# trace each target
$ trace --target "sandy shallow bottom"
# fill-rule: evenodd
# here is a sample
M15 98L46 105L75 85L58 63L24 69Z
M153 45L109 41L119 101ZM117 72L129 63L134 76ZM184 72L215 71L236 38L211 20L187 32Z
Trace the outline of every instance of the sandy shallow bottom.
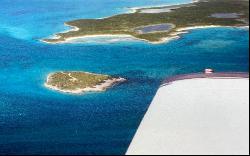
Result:
M192 79L175 81L168 85L161 87L158 91L135 136L126 154L165 154L169 155L174 154L243 154L249 154L249 78L198 78Z

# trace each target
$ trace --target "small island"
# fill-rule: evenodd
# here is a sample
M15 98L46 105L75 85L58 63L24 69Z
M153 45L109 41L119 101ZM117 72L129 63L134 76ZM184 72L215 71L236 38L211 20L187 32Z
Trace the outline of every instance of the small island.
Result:
M161 43L169 39L178 38L180 34L186 33L186 31L191 29L207 27L230 26L236 27L243 26L249 26L249 0L199 0L192 3L161 7L144 8L134 9L134 13L129 13L117 15L111 17L100 19L82 19L66 22L65 25L72 27L72 30L56 34L51 38L41 40L47 43L65 43L75 39L87 37L95 37L106 35L108 36L113 35L120 36L129 35L134 38L152 43Z
M78 94L88 92L96 92L105 91L106 89L111 87L116 84L122 82L124 82L126 79L118 77L112 77L108 75L104 75L91 73L85 72L79 72L76 71L72 72L58 72L52 73L48 75L47 80L45 84L46 87L54 90L66 93Z

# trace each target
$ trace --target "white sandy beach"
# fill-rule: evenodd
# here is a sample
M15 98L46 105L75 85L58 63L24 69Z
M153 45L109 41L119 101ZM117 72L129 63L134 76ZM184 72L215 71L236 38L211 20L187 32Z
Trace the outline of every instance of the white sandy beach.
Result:
M160 12L162 11L160 10L154 8L159 8L170 7L175 6L173 9L177 7L179 5L184 5L196 3L200 1L201 0L190 0L190 2L184 3L179 3L168 5L152 5L148 6L136 7L129 8L129 11L126 13L133 13L137 12L137 11L142 9L145 10L143 9L148 10L156 10L156 11L151 12L153 13L157 13L157 10L159 11ZM145 12L146 14L147 12L147 11ZM148 12L149 14L150 12L150 11ZM169 11L168 9L167 11Z
M70 43L74 43L78 40L85 39L92 39L96 38L96 39L104 37L109 37L117 40L115 41L118 42L120 40L127 39L125 38L130 38L132 40L138 40L136 41L140 40L145 41L147 40L139 39L130 35L124 34L99 34L97 35L87 35L75 37L71 37L67 38L63 41L51 42L47 42L43 40L41 41L43 42L51 44L55 44ZM59 38L57 37L59 36L55 35L51 38Z
M61 32L59 33L66 33L75 31L79 31L79 28L75 26L69 25L66 23L63 24L67 27L69 27L69 29ZM53 39L58 39L61 37L56 34L54 34L48 38ZM51 43L49 42L47 42L43 40L40 41L47 43Z
M64 23L65 26L71 28L60 33L65 33L75 31L79 31L80 29L78 27L70 25L66 23Z
M249 154L249 78L238 78L234 77L226 78L215 77L217 78L198 78L174 81L167 85L163 86L159 89L144 118L140 125L136 134L127 152L127 155L141 155L158 154L175 155L204 154L208 155L213 154L223 154L227 155L236 154Z
M74 41L81 39L92 39L96 38L107 37L107 38L109 37L114 39L118 39L115 41L119 41L120 38L121 40L127 38L129 38L133 40L141 40L130 35L124 34L102 34L100 35L88 35L76 37L72 37L68 38L64 41L61 42L64 43L74 43Z

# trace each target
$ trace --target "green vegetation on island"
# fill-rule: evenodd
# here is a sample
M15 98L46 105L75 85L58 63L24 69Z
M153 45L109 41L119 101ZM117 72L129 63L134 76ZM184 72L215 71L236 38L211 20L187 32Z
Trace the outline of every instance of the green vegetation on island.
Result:
M148 8L144 8L138 9L133 13L122 14L113 16L108 18L100 19L82 19L66 22L67 25L72 26L78 28L77 30L61 33L56 34L56 38L48 39L44 39L45 42L52 43L64 42L71 38L82 37L92 35L104 35L108 34L117 35L123 34L130 35L139 39L146 40L150 42L159 42L164 38L176 36L181 29L189 27L204 26L209 26L213 25L220 26L249 26L249 0L202 0L190 4L186 4L163 7ZM146 26L152 26L152 30L154 25L159 25L164 24L175 25L171 29L159 31L151 31L150 33L138 33L138 28L142 28Z
M93 91L103 91L110 87L116 83L124 81L126 79L120 78L116 78L106 75L95 74L91 73L83 72L58 72L50 74L47 78L47 82L45 84L46 87L56 90L64 92L73 93L79 93Z

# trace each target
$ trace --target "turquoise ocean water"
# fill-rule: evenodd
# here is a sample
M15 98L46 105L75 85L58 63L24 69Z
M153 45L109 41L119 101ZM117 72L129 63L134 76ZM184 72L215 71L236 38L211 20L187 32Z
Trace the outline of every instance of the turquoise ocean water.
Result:
M73 0L0 0L1 7L0 12L0 154L124 154L140 122L162 81L169 76L193 72L199 72L208 67L220 71L249 71L249 34L249 30L232 28L216 28L192 30L189 34L184 35L181 39L158 45L153 45L139 41L127 41L107 43L103 42L90 42L82 44L72 44L50 45L39 42L40 38L46 37L56 32L69 29L62 24L66 21L81 18L100 18L129 11L129 7L152 6L164 5L189 2L186 0ZM63 94L46 89L43 85L48 73L63 70L78 70L115 75L127 78L127 82L116 86L106 92L81 95L73 95Z

